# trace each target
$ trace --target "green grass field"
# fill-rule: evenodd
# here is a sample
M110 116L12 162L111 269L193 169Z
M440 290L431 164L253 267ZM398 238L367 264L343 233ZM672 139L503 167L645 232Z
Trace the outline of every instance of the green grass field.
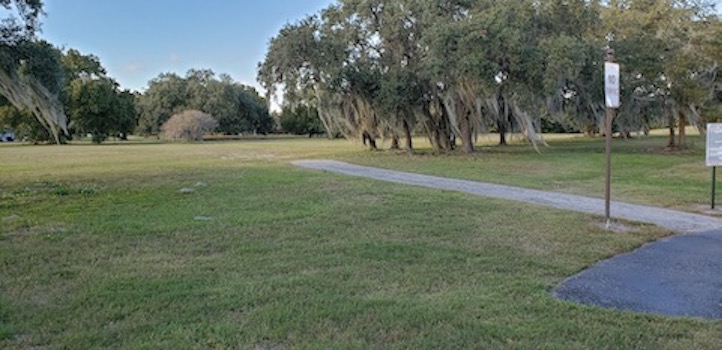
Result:
M399 157L400 153L381 152L372 154L364 152L350 154L346 158L355 163L437 175L577 194L603 198L605 173L604 140L575 136L559 136L549 137L549 147L541 147L538 154L529 145L514 145L506 147L499 147L492 143L496 139L484 138L478 153L471 157L458 154L438 156L423 151L412 157ZM689 139L689 149L682 151L670 151L666 149L666 137L658 136L614 141L613 152L613 174L612 195L615 200L658 206L693 212L707 211L710 205L711 181L711 170L705 166L704 139L697 134Z
M656 227L630 224L634 232L610 232L599 228L600 219L591 216L454 193L384 183L294 168L288 162L295 159L328 158L405 170L599 196L603 189L602 139L556 139L539 155L527 146L482 147L480 153L471 157L454 154L433 156L424 150L412 158L400 153L366 151L345 141L294 139L188 144L153 144L41 146L1 145L0 155L0 348L246 348L255 349L312 348L599 348L661 349L722 348L722 322L662 317L586 307L553 299L549 292L559 281L600 260L670 234ZM707 201L709 182L698 137L691 139L696 148L683 154L663 152L664 138L615 141L615 198L690 210ZM194 193L180 193L182 188L194 188Z

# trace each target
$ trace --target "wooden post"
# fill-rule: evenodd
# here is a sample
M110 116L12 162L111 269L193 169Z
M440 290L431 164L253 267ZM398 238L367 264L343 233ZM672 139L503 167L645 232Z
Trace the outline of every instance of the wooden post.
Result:
M605 130L606 144L605 148L606 156L605 192L605 211L606 225L607 229L611 228L611 151L613 136L613 130L614 108L607 106L606 109L606 117ZM614 62L614 50L608 46L606 54L606 62Z
M606 148L605 146L606 157L605 190L605 210L606 224L607 228L611 228L611 154L613 125L614 111L612 108L607 107L606 112L606 128L605 132L606 136Z
M712 166L712 185L711 204L711 209L714 210L716 206L716 166Z

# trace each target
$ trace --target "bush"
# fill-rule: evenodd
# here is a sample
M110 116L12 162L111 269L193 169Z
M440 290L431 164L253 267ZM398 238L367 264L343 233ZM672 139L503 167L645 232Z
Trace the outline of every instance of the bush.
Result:
M198 110L187 110L174 115L165 123L161 127L164 137L168 139L179 139L191 141L199 141L203 139L203 136L211 132L218 127L219 123L211 116Z

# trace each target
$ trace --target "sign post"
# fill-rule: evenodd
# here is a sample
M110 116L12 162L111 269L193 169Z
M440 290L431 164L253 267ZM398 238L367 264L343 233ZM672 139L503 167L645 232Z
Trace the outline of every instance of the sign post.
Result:
M605 205L606 227L611 228L611 151L613 128L613 121L615 113L615 109L620 107L620 68L619 64L613 63L614 59L614 50L608 46L605 65L605 94L606 116L605 130L606 144L606 165L605 188Z
M712 185L711 204L711 209L713 210L715 209L716 195L716 166L712 166Z
M711 209L715 210L716 202L716 166L722 166L722 123L711 123L707 125L706 161L706 165L712 168L712 182L711 205Z

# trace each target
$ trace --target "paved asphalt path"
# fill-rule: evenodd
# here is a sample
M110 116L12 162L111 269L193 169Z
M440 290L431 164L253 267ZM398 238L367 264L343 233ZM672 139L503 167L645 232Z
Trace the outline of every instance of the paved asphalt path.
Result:
M616 202L612 202L612 218L655 224L683 234L643 246L637 250L603 261L563 282L552 293L560 299L587 304L639 312L647 312L673 316L685 316L715 319L722 318L722 219L659 208ZM292 163L297 166L384 181L468 193L481 196L517 201L597 215L604 215L604 200L581 196L418 174L354 165L342 162L326 160L303 160Z

